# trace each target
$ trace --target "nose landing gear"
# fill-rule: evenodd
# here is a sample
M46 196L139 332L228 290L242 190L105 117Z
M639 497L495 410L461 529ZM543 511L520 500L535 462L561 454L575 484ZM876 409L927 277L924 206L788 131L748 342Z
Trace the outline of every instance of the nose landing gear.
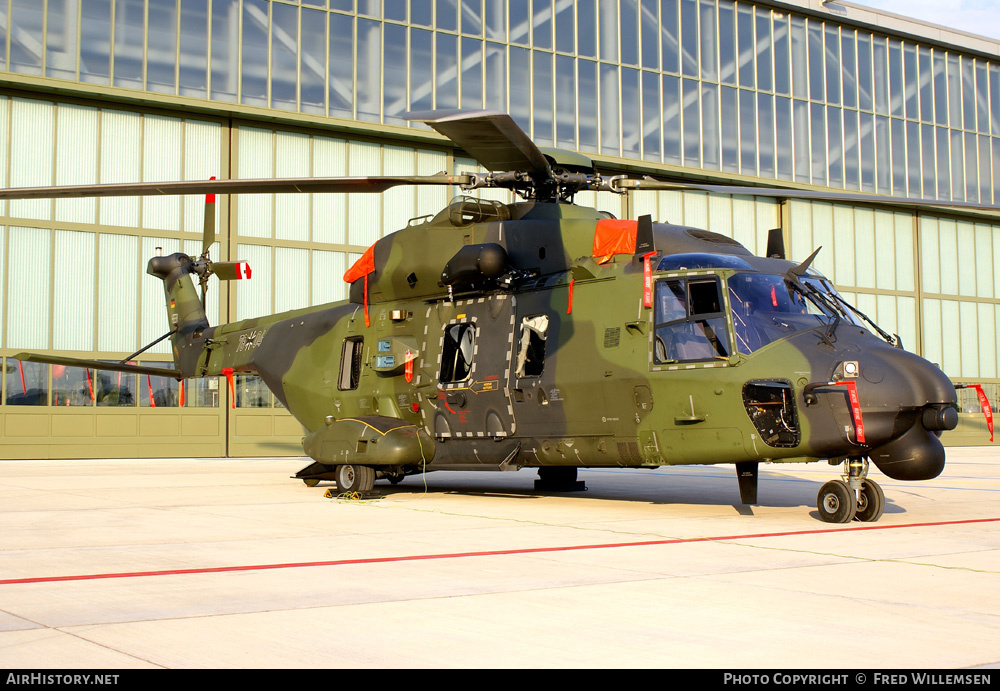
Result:
M817 497L817 506L820 517L824 522L835 523L845 523L855 520L866 522L875 522L882 516L885 506L885 498L881 487L873 480L867 478L869 464L867 459L855 457L845 461L846 471L842 478L825 483L820 490Z

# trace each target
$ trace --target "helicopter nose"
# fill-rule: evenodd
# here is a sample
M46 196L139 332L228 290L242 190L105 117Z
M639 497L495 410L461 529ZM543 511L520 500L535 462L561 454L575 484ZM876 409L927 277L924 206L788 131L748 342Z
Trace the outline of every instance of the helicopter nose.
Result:
M878 367L885 368L884 384L878 387L876 404L898 411L891 418L892 427L887 440L872 449L869 457L886 476L899 480L926 480L938 476L944 468L945 452L939 436L942 431L954 429L958 422L955 388L949 378L936 366L920 357L902 350L893 349L880 352ZM863 369L861 375L870 380L872 376Z

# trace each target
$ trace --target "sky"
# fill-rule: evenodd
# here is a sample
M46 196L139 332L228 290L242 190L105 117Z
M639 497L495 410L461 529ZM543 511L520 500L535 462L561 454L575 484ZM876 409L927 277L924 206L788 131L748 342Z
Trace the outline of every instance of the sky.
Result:
M934 24L1000 40L1000 0L847 0L854 4L861 5Z

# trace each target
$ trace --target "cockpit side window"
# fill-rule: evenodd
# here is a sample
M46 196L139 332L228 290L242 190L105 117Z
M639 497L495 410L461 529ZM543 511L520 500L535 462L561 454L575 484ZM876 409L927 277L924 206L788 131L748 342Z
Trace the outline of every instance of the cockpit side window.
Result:
M699 277L663 280L656 282L655 346L654 359L655 363L724 359L730 357L730 347L720 281L715 277Z
M462 323L448 326L445 331L442 353L440 380L443 383L461 382L467 379L471 373L475 351L475 344L476 332L475 325L471 323Z

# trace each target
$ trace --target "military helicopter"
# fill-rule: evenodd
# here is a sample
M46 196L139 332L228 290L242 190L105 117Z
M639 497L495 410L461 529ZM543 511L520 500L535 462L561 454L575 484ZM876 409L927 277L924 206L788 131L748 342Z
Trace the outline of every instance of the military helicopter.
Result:
M178 379L257 373L304 428L303 451L314 461L294 476L309 485L333 479L341 491L367 492L379 478L395 484L410 474L439 470L538 470L537 489L579 490L578 467L653 467L692 464L735 464L741 503L756 504L759 462L824 462L843 466L842 476L824 483L817 496L818 516L826 522L877 521L885 508L884 492L868 474L870 463L895 480L927 480L942 472L946 456L938 435L957 426L956 387L938 367L910 352L838 294L831 282L811 266L818 250L800 263L786 259L780 228L770 232L766 256L760 258L725 234L642 219L626 220L571 203L577 192L682 189L885 204L978 207L968 203L889 199L839 193L692 184L600 176L585 155L537 147L506 113L439 111L412 115L461 147L490 172L410 177L317 178L97 185L0 191L1 198L178 194L207 194L204 251L198 259L182 253L150 258L147 272L163 280L174 366L165 372ZM204 296L210 275L226 281L243 276L243 263L211 261L208 250L214 240L214 194L272 192L378 193L397 185L460 185L464 191L500 187L522 198L509 204L461 196L440 212L376 241L343 277L350 285L349 300L212 327L206 318ZM23 353L22 360L163 375L163 369Z

